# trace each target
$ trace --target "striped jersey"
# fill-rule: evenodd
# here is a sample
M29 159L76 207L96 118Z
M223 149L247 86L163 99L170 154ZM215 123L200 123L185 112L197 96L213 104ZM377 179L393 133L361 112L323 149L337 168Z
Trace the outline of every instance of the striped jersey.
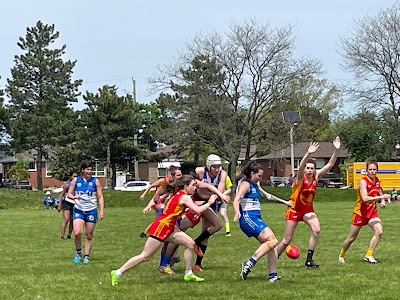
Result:
M75 200L75 208L79 210L85 211L89 211L97 208L96 184L96 178L92 177L85 181L81 176L78 176L76 180L75 189L75 195L79 195L81 197Z

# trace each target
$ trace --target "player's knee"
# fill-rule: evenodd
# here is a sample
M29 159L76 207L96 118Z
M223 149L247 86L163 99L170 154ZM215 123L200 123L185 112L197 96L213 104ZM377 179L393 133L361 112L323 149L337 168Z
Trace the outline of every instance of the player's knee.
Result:
M86 236L86 240L91 241L92 241L93 237L93 234L89 233L86 233L85 238Z
M269 236L266 241L267 244L268 242L271 249L272 247L272 249L276 247L278 243L278 241L275 236Z
M312 230L312 234L315 236L319 236L320 232L320 228L315 228Z

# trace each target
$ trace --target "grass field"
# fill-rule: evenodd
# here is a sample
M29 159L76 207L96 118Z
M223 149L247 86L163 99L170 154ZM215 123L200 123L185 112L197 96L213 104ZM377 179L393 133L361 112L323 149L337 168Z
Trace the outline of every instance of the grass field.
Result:
M400 211L400 204L388 204L386 209L378 211L384 224L384 235L374 254L380 264L374 265L365 264L362 260L373 232L367 227L362 229L358 238L347 253L345 265L338 265L337 258L342 243L348 234L354 199L354 190L347 191L321 188L317 192L315 208L321 223L321 234L314 258L322 266L314 271L303 267L310 231L305 224L299 223L293 242L301 251L300 258L293 261L283 255L278 263L278 271L283 280L270 285L267 278L266 258L262 259L253 269L245 282L240 277L240 264L252 255L258 244L254 239L248 239L240 230L237 223L231 222L232 237L225 237L223 232L216 233L209 241L209 247L203 261L205 271L200 274L206 281L202 283L183 282L184 263L176 264L177 275L170 276L157 273L159 255L123 275L118 286L112 288L108 272L119 267L130 257L141 252L145 239L139 238L139 233L152 219L153 215L144 215L140 212L145 203L136 200L139 194L105 191L106 207L104 220L100 221L96 229L90 264L73 264L74 245L72 240L59 240L59 230L61 215L54 210L43 210L41 203L42 193L7 190L0 190L0 247L1 253L0 276L0 299L166 299L170 298L187 299L327 299L398 299L398 278L400 274L400 255L398 249L398 218ZM275 233L278 239L282 238L284 226L283 215L286 207L273 203L262 203L262 216ZM277 188L269 191L282 196L288 195L289 189ZM189 235L197 236L199 228L188 231ZM229 206L229 215L233 217L233 208Z

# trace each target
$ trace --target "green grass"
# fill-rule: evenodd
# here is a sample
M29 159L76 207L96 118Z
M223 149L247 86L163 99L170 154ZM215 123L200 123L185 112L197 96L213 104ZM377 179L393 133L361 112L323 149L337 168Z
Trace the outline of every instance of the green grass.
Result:
M59 227L62 216L55 211L42 209L40 192L27 194L23 191L0 190L0 206L0 248L2 255L0 266L0 299L166 299L170 298L199 299L303 299L356 299L360 298L379 299L396 299L398 292L397 279L400 275L397 233L397 221L400 210L400 204L388 204L386 209L378 211L384 223L384 235L374 254L379 265L369 265L361 261L373 232L367 227L362 229L358 238L347 253L345 265L338 265L337 258L342 243L348 234L354 201L354 190L347 191L331 189L318 189L315 208L321 222L321 234L314 258L321 265L320 269L310 270L303 268L310 231L303 222L298 225L293 242L301 251L300 258L293 261L283 255L278 263L278 271L283 279L272 285L267 280L266 258L262 259L253 269L245 282L240 277L240 264L251 256L258 245L256 240L247 238L240 230L237 223L231 222L232 237L227 238L222 231L212 236L203 264L205 271L200 274L206 281L202 283L184 283L183 278L183 262L176 265L177 276L162 276L156 272L159 255L124 274L118 286L112 288L108 272L121 266L127 259L141 251L146 240L138 237L141 230L152 221L153 215L142 215L141 210L145 203L138 201L137 193L105 192L106 207L104 220L99 222L94 235L94 244L89 265L73 264L74 245L72 240L59 241ZM262 216L280 240L282 238L284 226L283 215L286 207L273 203L262 203ZM281 196L288 193L289 189L276 188L269 191ZM196 236L201 228L188 230L189 235ZM233 208L229 206L229 216L233 217Z

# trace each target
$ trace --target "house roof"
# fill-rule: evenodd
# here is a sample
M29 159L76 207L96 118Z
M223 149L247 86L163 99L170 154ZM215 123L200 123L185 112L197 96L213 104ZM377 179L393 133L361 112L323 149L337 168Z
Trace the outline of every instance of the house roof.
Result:
M334 150L333 142L319 142L319 147L317 152L310 154L310 157L317 158L326 158L331 156ZM290 150L290 146L288 147L273 153L259 157L258 159L267 159L286 158L290 158L291 156ZM310 142L300 142L294 145L294 158L302 158L307 151L310 145ZM338 151L337 157L348 157L349 153L347 149L341 147Z
M23 161L24 160L30 162L34 162L38 152L36 149L31 149L21 153ZM4 163L17 162L20 154L16 154L12 155L6 156L4 158L0 159L0 163ZM55 156L54 150L52 148L48 147L46 147L46 151L47 151L49 157L51 157L51 158ZM45 159L41 160L44 161L45 161Z

